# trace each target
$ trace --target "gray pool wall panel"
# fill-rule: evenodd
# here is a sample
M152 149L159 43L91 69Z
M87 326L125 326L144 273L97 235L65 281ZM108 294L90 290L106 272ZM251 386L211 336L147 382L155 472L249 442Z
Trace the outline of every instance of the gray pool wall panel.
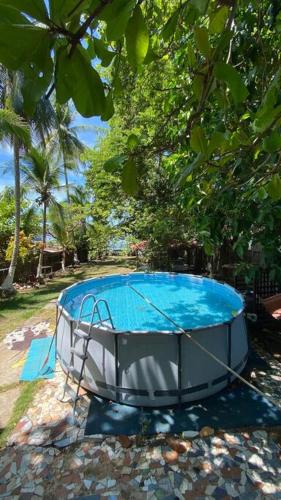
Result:
M135 406L168 406L183 402L201 399L217 392L224 388L235 376L230 377L229 372L195 345L184 334L156 332L117 332L92 327L91 331L92 339L89 344L88 355L82 385L87 389L103 397L116 401ZM239 373L243 370L247 360L248 347L246 327L242 311L231 322L191 331L189 334L219 359L226 364L230 361L230 366ZM59 316L57 339L57 352L62 366L65 371L70 362L70 352L72 333L76 323L64 309ZM81 366L81 360L75 356L74 375L78 378ZM116 377L116 335L118 344L118 355L117 364L119 381ZM78 350L83 350L83 339L76 344ZM88 325L82 324L83 331L87 331ZM232 342L229 347L229 338Z

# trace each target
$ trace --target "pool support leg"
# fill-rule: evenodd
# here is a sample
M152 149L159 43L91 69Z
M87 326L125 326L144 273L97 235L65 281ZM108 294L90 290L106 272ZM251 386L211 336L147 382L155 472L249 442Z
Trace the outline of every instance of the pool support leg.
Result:
M118 334L115 333L114 337L114 341L115 361L115 375L116 395L116 400L118 404L120 402L119 385L119 363L118 365L119 359L119 351L118 338Z
M227 360L227 364L230 369L231 367L231 361L232 361L231 357L232 339L232 323L230 322L228 323L227 324L227 339L228 345ZM228 372L228 383L232 382L231 381L231 374L232 373Z
M181 408L182 400L182 349L181 342L182 334L177 334L178 354L178 407Z

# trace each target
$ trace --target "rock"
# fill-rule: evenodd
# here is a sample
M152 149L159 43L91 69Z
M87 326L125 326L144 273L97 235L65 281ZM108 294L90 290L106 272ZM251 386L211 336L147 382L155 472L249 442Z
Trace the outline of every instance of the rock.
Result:
M184 431L182 434L184 438L191 438L191 439L196 437L200 434L199 433L198 431L194 431L190 430L191 431Z
M179 454L185 453L187 451L191 448L191 443L188 441L183 441L176 439L172 437L168 437L170 438L167 438L167 444L175 451Z
M226 483L225 486L226 491L230 498L234 498L239 497L239 492L237 492L233 485L230 483Z
M107 482L107 487L110 488L114 487L116 484L116 480L114 479L109 479Z
M92 481L88 479L84 479L84 481L83 481L85 486L87 490L89 490L92 484Z
M234 435L233 434L225 433L224 434L224 438L227 443L233 445L239 445L240 443L240 439Z
M203 461L205 462L200 462L200 465L199 466L201 469L209 474L213 471L213 468L211 463L207 461Z
M209 437L213 435L214 435L214 429L210 427L206 426L202 428L199 433L200 437L203 438Z
M210 485L212 484L208 485L205 491L205 494L209 496L211 496L216 488L216 485Z
M253 432L253 436L257 439L262 439L267 440L267 433L266 431L258 430Z
M120 435L118 438L119 441L123 448L130 448L132 446L132 442L130 438L128 436L124 435Z
M26 416L24 416L24 417L20 419L14 430L15 433L21 433L26 434L30 433L31 429L32 429L33 425L30 419Z
M39 446L46 443L47 440L48 442L50 435L50 431L49 429L43 430L39 429L29 435L28 444L32 445Z
M250 464L259 468L263 467L264 463L262 458L258 455L257 454L253 454L248 460L248 461Z
M166 462L170 464L175 464L178 460L178 452L174 450L170 451L166 451L163 453L163 457Z
M44 490L43 486L39 485L35 487L34 493L35 495L40 496L42 497L44 494Z
M275 485L271 483L262 483L260 486L260 488L265 495L272 495L276 493L277 489Z

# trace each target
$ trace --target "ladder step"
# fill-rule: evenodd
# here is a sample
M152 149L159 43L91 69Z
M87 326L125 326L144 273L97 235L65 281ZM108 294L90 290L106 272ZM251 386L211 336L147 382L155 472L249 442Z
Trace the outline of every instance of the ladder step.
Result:
M89 335L85 332L84 331L79 329L75 329L73 332L74 335L80 338L84 339L88 339L89 337Z
M64 389L66 395L67 394L72 401L75 402L81 399L82 399L83 396L76 395L76 391L70 386L67 383Z
M76 348L72 347L70 350L70 352L82 360L86 360L88 356L87 355L76 350Z
M112 326L110 322L108 321L110 320L102 320L100 323L99 327L103 329L112 329Z
M76 370L73 365L70 365L66 364L65 366L68 372L70 373L74 373Z

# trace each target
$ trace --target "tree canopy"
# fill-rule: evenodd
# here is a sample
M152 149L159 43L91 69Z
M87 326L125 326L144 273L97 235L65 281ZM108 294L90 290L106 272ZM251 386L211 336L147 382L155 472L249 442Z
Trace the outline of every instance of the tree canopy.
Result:
M259 0L91 0L39 1L0 0L0 62L11 71L19 71L23 76L23 101L26 116L33 114L38 101L52 97L62 107L70 100L84 117L97 116L110 123L109 130L94 152L85 152L85 158L90 164L87 176L87 189L92 195L93 202L83 208L83 219L92 218L96 231L123 226L124 232L159 243L173 238L197 238L204 246L206 253L211 254L225 241L229 242L243 265L245 254L250 247L262 246L264 262L275 274L280 268L280 248L281 188L280 165L281 137L281 73L280 56L281 28L281 7L279 1Z

